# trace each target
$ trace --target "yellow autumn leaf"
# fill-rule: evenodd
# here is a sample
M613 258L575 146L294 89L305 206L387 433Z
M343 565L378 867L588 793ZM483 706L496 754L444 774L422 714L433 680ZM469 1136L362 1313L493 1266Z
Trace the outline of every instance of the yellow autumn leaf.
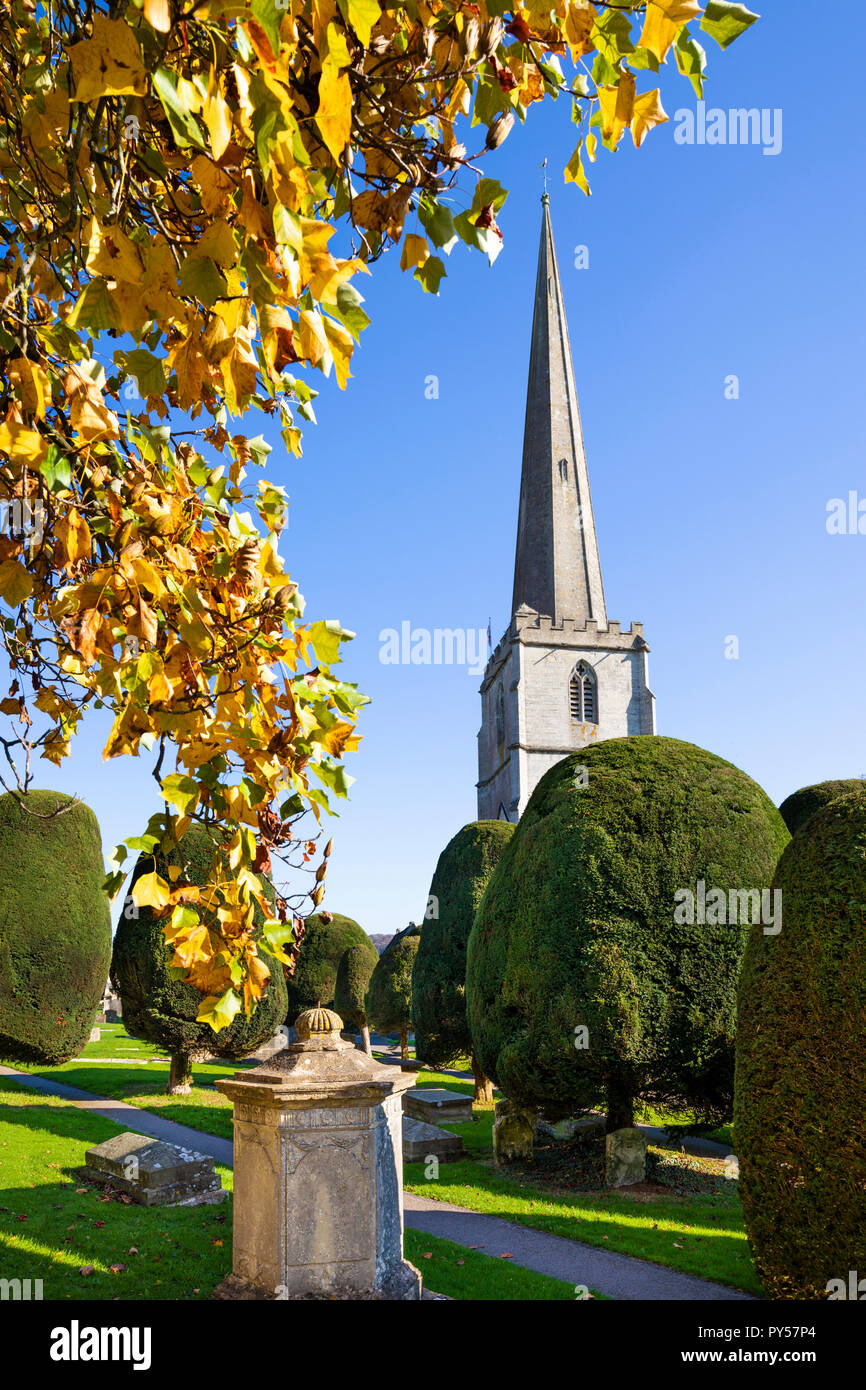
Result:
M378 0L347 0L347 7L348 19L362 45L367 46L373 29L381 17L382 13Z
M351 375L349 365L354 347L352 336L345 327L328 316L323 319L326 335L334 363L335 373L340 389L344 389L347 381Z
M121 95L144 95L147 88L147 77L133 30L124 20L112 20L97 12L93 19L91 38L74 45L68 50L76 83L74 100L87 103L104 96Z
M171 32L171 14L169 0L144 0L144 15L153 28L163 33Z
M430 257L430 249L425 237L413 234L407 234L404 238L400 264L403 271L416 266L423 266Z
M303 357L312 365L318 365L328 352L328 345L321 316L317 311L304 310L299 313L298 324L298 337Z
M0 454L6 454L13 461L27 465L37 464L47 453L48 445L39 433L14 421L0 422Z
M635 147L639 148L649 131L657 125L668 121L668 117L662 105L659 88L636 97L634 104L633 117L630 127Z
M630 125L633 114L635 91L635 78L632 73L624 72L617 87L606 86L598 89L598 94L602 115L602 129L604 138L612 141L614 148L618 144L626 127Z
M597 16L597 11L593 5L582 0L572 0L567 9L564 26L566 39L569 45L574 61L592 52L594 45L591 35Z
M592 194L583 168L581 156L581 146L578 145L564 171L564 182L574 182L588 197Z
M38 364L25 357L18 357L10 360L7 367L8 376L25 411L30 412L40 419L44 418L46 406L51 400L51 389L47 374Z
M159 911L169 903L169 885L155 871L148 874L140 875L131 888L131 895L135 904L139 907L149 906Z
M220 93L216 91L208 95L203 105L203 117L210 137L213 160L219 160L229 145L232 134L232 115L230 107Z
M352 108L352 91L348 74L340 71L337 63L328 57L324 62L319 83L319 103L315 118L324 143L335 160L340 161L351 136Z
M0 564L0 595L10 606L16 607L27 600L32 592L33 586L33 579L24 566L14 559L7 559Z
M91 554L91 535L88 525L77 509L73 507L60 518L55 527L55 535L61 545L63 554L58 558L63 568L69 570L81 559Z
M652 0L647 5L645 21L638 45L651 53L660 62L665 62L668 53L680 28L701 13L702 7L696 0Z

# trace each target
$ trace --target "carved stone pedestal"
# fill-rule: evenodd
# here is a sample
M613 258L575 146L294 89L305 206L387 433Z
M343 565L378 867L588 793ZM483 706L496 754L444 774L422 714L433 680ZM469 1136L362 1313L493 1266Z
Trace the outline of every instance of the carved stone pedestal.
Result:
M402 1168L402 1092L412 1086L414 1077L375 1061L340 1037L341 1019L331 1011L319 1008L302 1014L296 1022L298 1041L258 1068L215 1083L234 1103L234 1273L214 1295L223 1298L308 1298L313 1297L418 1299L421 1295L421 1275L403 1257Z

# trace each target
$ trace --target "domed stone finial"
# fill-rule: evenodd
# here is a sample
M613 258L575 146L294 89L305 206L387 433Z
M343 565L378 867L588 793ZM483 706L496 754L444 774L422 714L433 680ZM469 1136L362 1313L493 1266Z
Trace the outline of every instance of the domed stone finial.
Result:
M332 1010L318 1006L302 1012L295 1021L295 1027L299 1041L320 1040L335 1035L338 1039L343 1026L343 1022L339 1015Z

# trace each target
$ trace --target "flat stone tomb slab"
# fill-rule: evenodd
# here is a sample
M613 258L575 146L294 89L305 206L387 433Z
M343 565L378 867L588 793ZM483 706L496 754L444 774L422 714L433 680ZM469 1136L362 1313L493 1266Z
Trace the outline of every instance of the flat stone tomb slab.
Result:
M127 1193L137 1202L145 1206L210 1204L222 1201L226 1196L211 1157L142 1135L127 1131L85 1151L86 1166L77 1172L88 1181L117 1188Z
M404 1162L417 1161L424 1162L432 1156L443 1162L457 1159L463 1155L463 1143L462 1138L438 1127L404 1114L402 1120L403 1154Z
M464 1122L473 1120L472 1097L442 1088L413 1088L406 1092L403 1099L403 1109L405 1114L413 1118L435 1124Z

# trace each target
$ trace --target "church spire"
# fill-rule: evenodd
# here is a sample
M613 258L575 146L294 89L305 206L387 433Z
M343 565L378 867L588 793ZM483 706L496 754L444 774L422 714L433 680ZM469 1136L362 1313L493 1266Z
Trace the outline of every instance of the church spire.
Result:
M525 425L512 613L523 605L558 622L564 617L582 621L596 619L600 630L608 626L586 462L563 299L549 212L549 196L545 190L535 296Z

